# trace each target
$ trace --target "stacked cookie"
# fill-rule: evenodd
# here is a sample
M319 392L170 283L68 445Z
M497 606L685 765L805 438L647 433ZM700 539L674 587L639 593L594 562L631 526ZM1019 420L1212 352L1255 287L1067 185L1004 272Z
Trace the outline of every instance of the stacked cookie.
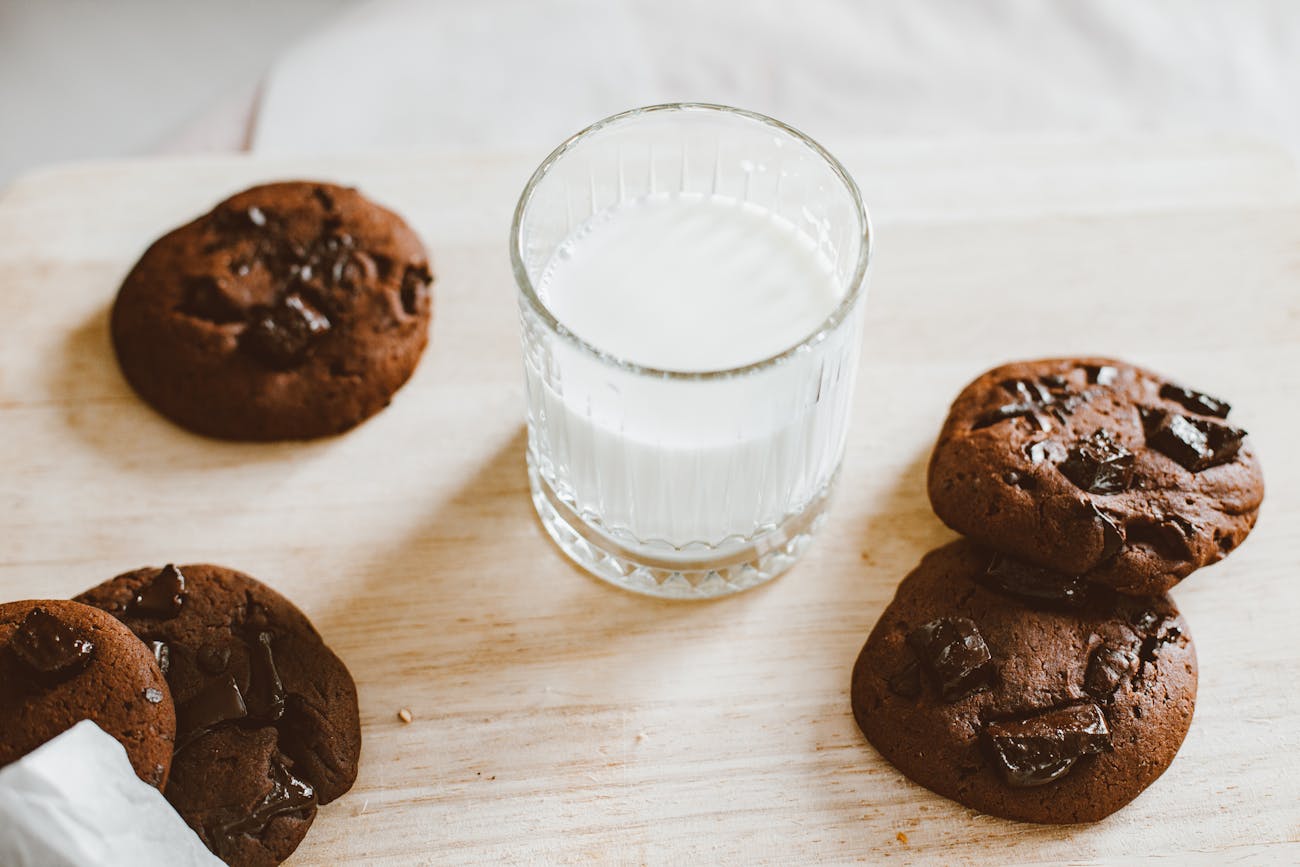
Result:
M169 566L125 573L83 593L74 600L25 601L0 605L0 766L16 760L83 719L91 720L123 745L139 778L158 788L211 851L231 865L275 865L292 853L311 825L318 807L346 793L355 779L361 744L356 688L345 666L327 647L306 617L284 597L247 575L218 566Z
M1246 539L1263 499L1263 475L1245 432L1227 423L1230 406L1222 400L1179 386L1141 368L1108 359L1053 359L1004 365L980 376L958 396L941 431L929 467L929 496L939 518L967 537L931 553L906 577L870 635L853 670L851 691L854 715L870 742L907 777L983 813L1048 824L1097 821L1130 802L1170 765L1190 726L1197 684L1196 658L1187 625L1165 591L1199 568L1220 560Z

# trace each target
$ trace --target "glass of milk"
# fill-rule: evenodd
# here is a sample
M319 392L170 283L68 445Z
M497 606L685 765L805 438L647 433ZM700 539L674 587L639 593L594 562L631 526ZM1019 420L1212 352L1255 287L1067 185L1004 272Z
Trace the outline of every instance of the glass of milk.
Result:
M840 163L807 136L763 115L716 105L674 104L633 110L602 120L562 144L538 168L525 188L515 214L510 243L522 324L528 428L527 458L533 501L543 524L562 550L582 568L620 587L660 597L708 598L744 590L781 574L797 560L822 522L845 447L861 334L872 230L857 187Z

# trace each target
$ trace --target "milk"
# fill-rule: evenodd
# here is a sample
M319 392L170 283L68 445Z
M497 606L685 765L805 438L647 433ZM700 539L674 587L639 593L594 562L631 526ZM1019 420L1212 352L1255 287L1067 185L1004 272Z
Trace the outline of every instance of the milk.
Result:
M595 215L580 226L559 246L543 272L537 291L544 302L562 325L600 350L638 365L677 371L711 371L748 365L783 351L814 332L842 299L831 263L818 251L815 241L786 220L758 206L722 196L687 193L661 193L626 202Z
M853 320L778 363L735 375L687 380L621 369L567 342L546 339L525 316L525 348L530 421L530 462L553 497L589 526L625 547L669 561L741 550L819 501L828 487L842 454L861 321ZM680 372L720 371L753 364L793 348L815 333L842 301L844 285L814 239L787 220L759 206L714 194L657 193L619 203L584 220L558 245L537 280L538 294L562 327L609 356L641 366Z

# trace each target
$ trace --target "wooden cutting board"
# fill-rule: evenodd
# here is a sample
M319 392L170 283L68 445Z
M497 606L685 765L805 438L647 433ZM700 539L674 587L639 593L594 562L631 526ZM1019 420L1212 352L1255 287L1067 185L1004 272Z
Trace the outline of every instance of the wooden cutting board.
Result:
M790 863L894 860L997 864L1137 857L1300 860L1300 444L1300 184L1288 158L1269 149L1221 142L1016 140L934 144L832 144L860 180L879 229L854 427L832 519L804 562L780 581L740 596L706 604L651 601L607 587L569 566L542 532L525 492L522 378L506 240L513 201L540 154L294 162L231 158L112 163L52 169L18 181L0 201L0 599L68 595L136 565L212 560L252 572L298 602L357 677L365 739L360 776L352 793L323 809L293 863ZM846 691L854 656L903 574L952 534L931 515L923 488L925 460L949 399L980 370L1008 358L1077 353L1115 353L1230 399L1263 458L1270 490L1255 535L1227 561L1195 575L1175 592L1196 636L1202 674L1195 722L1175 765L1128 809L1092 827L1038 827L979 816L910 783L875 754L853 724ZM195 438L160 419L127 390L110 352L105 315L123 273L154 237L255 180L312 175L355 184L406 214L429 242L439 275L432 343L416 376L384 414L344 437L306 444L232 445Z

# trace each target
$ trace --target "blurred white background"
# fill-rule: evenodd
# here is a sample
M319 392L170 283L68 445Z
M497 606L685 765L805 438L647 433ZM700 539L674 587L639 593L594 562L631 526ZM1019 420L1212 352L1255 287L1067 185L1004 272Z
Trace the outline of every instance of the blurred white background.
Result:
M251 104L258 83L276 56L346 5L350 0L219 0L0 0L0 185L25 168L56 161L146 153L168 145L191 124L202 125L211 111L237 114Z
M1058 0L711 0L225 0L0 0L0 182L44 162L128 154L245 148L282 154L356 151L545 148L596 118L634 105L685 99L729 102L773 114L826 141L855 136L1183 133L1272 140L1300 153L1300 4L1291 0Z

